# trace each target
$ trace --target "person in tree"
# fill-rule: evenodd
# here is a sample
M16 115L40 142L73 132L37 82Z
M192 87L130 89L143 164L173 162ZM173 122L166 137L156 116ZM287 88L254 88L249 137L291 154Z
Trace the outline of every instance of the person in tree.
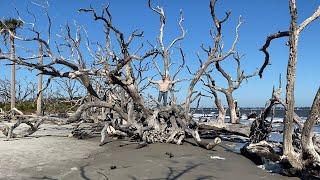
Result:
M171 81L168 75L162 75L162 79L158 81L154 81L150 79L149 78L149 82L157 85L159 90L159 94L158 99L159 105L161 102L162 99L163 101L163 106L167 106L168 91L172 88L173 84L174 84L180 80Z

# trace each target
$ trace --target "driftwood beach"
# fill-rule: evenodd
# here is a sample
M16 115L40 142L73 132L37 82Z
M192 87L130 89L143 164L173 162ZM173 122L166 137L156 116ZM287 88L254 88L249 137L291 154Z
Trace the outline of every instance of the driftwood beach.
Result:
M320 179L320 111L319 62L316 57L319 28L320 7L317 1L288 0L284 1L237 1L231 2L213 0L201 1L163 1L159 0L127 1L94 2L80 1L28 1L0 2L0 35L0 171L0 179L240 179Z

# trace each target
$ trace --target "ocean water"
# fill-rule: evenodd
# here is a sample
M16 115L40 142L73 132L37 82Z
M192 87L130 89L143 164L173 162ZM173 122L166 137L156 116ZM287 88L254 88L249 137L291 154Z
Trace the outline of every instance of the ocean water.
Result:
M197 108L191 108L191 111L195 113L196 114L209 114L213 112L215 113L219 112L214 108L201 108L195 109ZM256 112L258 115L264 109L260 107L256 107L258 108L240 108L240 110L241 114L245 114L248 115L251 113ZM295 111L300 117L305 118L307 117L310 111L310 108L308 107L301 107L299 108L295 108ZM283 118L284 116L284 110L281 108L276 108L275 113L275 117L279 118ZM228 112L227 113L228 115Z
M273 131L277 131L276 132L272 132L269 137L269 140L278 142L282 142L283 135L282 134L283 126L284 110L280 108L277 108L275 112L275 118L274 116L272 127L273 127ZM191 109L191 110L194 114L194 119L198 120L204 117L209 119L213 119L214 115L218 113L216 109L210 108L200 108L198 109ZM253 121L253 119L247 119L246 116L254 112L258 114L264 109L262 108L241 108L240 110L241 116L242 114L240 121L241 124L246 124L250 125ZM306 107L299 107L301 108L296 108L295 111L300 118L304 122L307 118L310 111L310 108ZM320 135L320 124L314 126L314 133ZM228 111L227 113L226 119L227 123L230 118L228 115Z

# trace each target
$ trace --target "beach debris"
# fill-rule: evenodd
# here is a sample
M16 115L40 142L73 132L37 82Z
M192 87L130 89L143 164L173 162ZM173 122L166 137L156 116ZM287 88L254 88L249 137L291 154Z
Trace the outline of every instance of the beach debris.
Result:
M257 112L254 111L250 113L247 117L247 119L256 119L258 116Z
M170 158L171 158L175 156L170 152L166 152L165 155L166 155Z
M256 164L258 165L262 165L264 163L264 159L268 159L272 161L278 161L280 160L280 156L277 154L276 153L274 149L275 148L277 144L275 143L268 142L264 141L261 141L261 142L253 144L254 143L249 144L251 143L246 144L242 149L241 147L241 154L250 159Z
M230 134L232 135L220 135L221 139L226 141L230 141L236 143L247 143L249 140L249 138L237 135ZM230 147L232 146L228 145L226 145Z
M216 156L210 156L210 159L222 160L226 160L225 159L224 157Z
M111 165L110 168L112 170L116 169L118 167L114 165Z
M258 165L257 167L262 169L265 170L265 166L263 165Z
M144 142L139 143L137 147L136 148L136 149L140 149L145 147L149 144L148 143L143 141Z
M79 169L77 167L73 167L72 166L71 171L77 171Z
M199 128L202 130L213 130L217 133L227 133L240 135L245 137L249 137L250 133L250 125L240 124L225 123L221 123L214 121L210 121L212 122L198 123Z

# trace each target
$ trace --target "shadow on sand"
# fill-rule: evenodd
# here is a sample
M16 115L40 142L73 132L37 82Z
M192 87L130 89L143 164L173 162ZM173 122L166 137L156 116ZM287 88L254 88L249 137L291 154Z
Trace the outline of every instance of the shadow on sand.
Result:
M196 164L192 165L188 165L184 170L174 170L174 168L170 167L168 167L169 171L166 177L157 178L145 179L146 180L172 180L183 179L184 175L186 177L190 173L196 168L202 165L203 164ZM196 180L203 180L215 178L214 176L200 176L196 178L194 179ZM129 176L130 179L134 180L138 180L139 179L133 176Z

